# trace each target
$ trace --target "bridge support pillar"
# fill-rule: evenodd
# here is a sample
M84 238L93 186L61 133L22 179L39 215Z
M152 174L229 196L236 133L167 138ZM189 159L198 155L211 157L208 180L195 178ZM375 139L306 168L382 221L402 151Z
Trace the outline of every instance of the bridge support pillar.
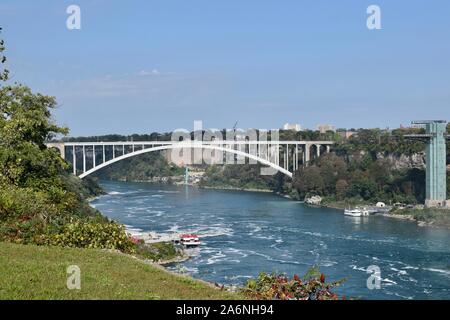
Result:
M47 148L54 148L58 150L60 154L61 158L65 159L65 147L64 143L46 143Z
M73 169L73 173L75 176L77 172L76 169L77 171L76 158L76 150L75 146L72 146L72 163Z
M303 161L305 166L308 165L308 164L310 160L310 149L311 145L309 144L305 144L304 149L304 156Z
M86 149L84 144L83 146L83 150L82 148L83 154L83 173L87 172L86 171Z
M93 167L97 166L96 165L96 154L95 145L92 146L93 150Z
M295 145L294 161L294 166L293 170L296 171L297 171L298 167L298 145Z

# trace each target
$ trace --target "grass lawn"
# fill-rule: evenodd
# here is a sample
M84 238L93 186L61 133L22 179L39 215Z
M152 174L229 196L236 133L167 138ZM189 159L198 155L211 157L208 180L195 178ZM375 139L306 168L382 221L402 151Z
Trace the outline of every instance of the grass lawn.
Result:
M149 265L123 254L92 249L81 249L12 244L0 242L0 299L241 299L241 296L218 290L205 283L187 277L175 275L155 266ZM81 271L81 289L69 290L66 285L68 275L66 271L69 265L78 265Z

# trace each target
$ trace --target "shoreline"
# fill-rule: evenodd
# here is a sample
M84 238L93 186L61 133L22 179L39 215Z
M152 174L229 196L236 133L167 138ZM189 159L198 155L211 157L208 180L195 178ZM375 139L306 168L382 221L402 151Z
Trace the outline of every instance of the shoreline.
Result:
M182 183L178 183L178 181L164 181L157 177L159 179L151 180L152 179L146 180L130 180L120 179L114 180L108 179L102 180L105 181L119 182L142 183L146 183L157 184L177 186L188 186L195 187L199 189L221 190L230 191L239 191L252 192L271 193L280 194L270 189L247 188L243 188L228 186L230 187L224 186L202 186L197 183L187 183L189 184ZM87 199L89 201L94 200L104 194Z
M116 250L105 249L106 252L111 252L131 258L136 260L144 264L152 266L160 270L172 275L191 281L195 281L203 284L216 290L221 291L223 290L231 294L237 293L235 291L231 290L229 286L224 285L221 287L216 283L211 282L204 280L200 278L196 278L188 274L182 273L167 269L166 265L173 263L177 263L179 261L173 261L167 260L167 262L156 262L133 255L129 254Z
M298 199L296 199L289 195L281 192L277 192L269 189L245 188L232 187L220 186L200 186L197 184L189 184L189 186L196 187L200 189L212 190L235 191L252 192L267 193L271 193L293 201L299 201L305 205L312 207L320 207L324 208L338 210L342 210L346 207L335 203L319 204L315 205L307 203ZM429 227L435 229L439 229L450 230L450 226L439 226L434 224L434 221L422 221L417 219L411 215L400 214L390 213L378 213L372 216L380 216L388 218L412 222L415 222L418 226L423 227ZM160 183L162 182L146 181L125 181L128 182L135 182L156 183ZM164 184L180 185L175 183L165 182ZM367 203L365 204L358 204L364 206L368 206L372 205ZM93 200L100 196L96 196Z
M170 264L183 262L188 260L192 257L187 254L183 248L178 248L181 252L181 254L170 259L166 260L162 260L154 261L137 256L133 254L128 254L118 251L123 254L128 255L141 261L147 263L163 267L166 271L175 274L179 274L164 268L164 266ZM145 244L160 243L164 243L169 241L165 240L151 242L145 242L144 232L142 231L137 232L128 226L117 221L116 222L124 226L126 233L130 236L136 236L144 240ZM99 210L96 207L92 206L91 202L99 198L108 194L107 192L103 193L103 194L91 197L88 200L89 205L94 209L98 211L104 218L111 219L105 215ZM146 233L150 233L153 231L149 231Z
M413 215L407 214L386 213L379 212L371 216L376 217L382 217L404 221L412 222L416 223L420 227L429 227L435 229L441 229L450 231L450 226L442 225L435 225L434 222L436 221L429 221L429 222L416 219ZM345 209L338 205L328 204L315 205L318 207L322 207L332 209L341 210ZM305 203L306 205L314 207L314 205L312 205ZM365 204L365 206L372 206L369 204ZM360 204L360 206L364 206L364 204Z
M273 193L278 194L273 191L269 189L246 188L231 187L227 187L223 186L224 187L218 186L203 186L193 185L201 189L219 190L230 191L237 191L254 192L269 193Z

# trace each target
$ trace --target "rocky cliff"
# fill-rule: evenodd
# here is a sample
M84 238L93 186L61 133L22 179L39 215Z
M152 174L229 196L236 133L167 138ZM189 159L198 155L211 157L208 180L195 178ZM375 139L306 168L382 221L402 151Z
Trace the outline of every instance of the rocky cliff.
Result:
M426 156L424 152L422 153L415 153L411 155L398 155L390 154L386 155L381 153L377 154L377 159L384 159L388 160L392 164L394 168L398 170L415 168L420 169L425 169L425 163Z

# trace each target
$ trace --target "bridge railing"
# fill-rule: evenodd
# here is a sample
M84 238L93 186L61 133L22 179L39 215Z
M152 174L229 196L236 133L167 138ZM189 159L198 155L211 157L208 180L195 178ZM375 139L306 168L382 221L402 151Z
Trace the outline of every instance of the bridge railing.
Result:
M103 142L68 142L48 143L47 146L57 148L63 158L72 164L73 172L76 176L80 171L82 177L89 171L99 166L104 167L109 163L117 162L119 157L123 159L126 154L128 157L148 152L144 149L166 150L171 149L215 149L227 152L234 153L236 157L246 157L252 160L266 163L292 177L292 172L297 171L300 165L307 165L312 158L319 157L321 153L330 151L330 146L335 143L331 141L281 141L222 140L202 141L197 141L125 141Z

